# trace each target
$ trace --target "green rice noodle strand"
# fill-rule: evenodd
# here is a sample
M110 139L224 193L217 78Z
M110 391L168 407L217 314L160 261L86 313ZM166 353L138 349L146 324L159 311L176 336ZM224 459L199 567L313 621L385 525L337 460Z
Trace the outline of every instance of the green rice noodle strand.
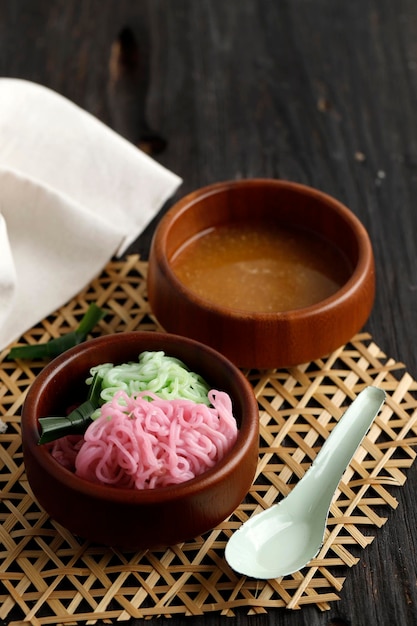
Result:
M102 378L100 399L102 403L110 401L117 392L122 391L132 397L143 391L150 391L162 399L168 400L179 399L185 399L208 405L210 404L208 397L209 386L199 374L190 371L184 363L178 359L168 356L162 351L155 352L145 351L139 355L138 362L130 362L118 365L108 363L94 367L90 370L91 376L86 382L90 384L95 373ZM98 417L99 411L93 416Z

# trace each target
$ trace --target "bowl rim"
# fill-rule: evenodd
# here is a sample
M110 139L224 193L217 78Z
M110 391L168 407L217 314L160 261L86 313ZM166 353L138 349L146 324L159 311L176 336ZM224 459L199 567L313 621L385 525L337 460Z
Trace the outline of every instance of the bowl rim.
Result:
M322 311L338 307L341 303L349 299L366 279L373 264L373 254L371 242L366 229L357 216L344 204L332 196L318 189L304 184L281 179L257 178L226 180L208 185L191 192L180 199L168 210L159 223L153 237L151 249L151 253L155 253L161 266L161 271L168 277L170 282L190 301L203 310L222 316L226 315L233 320L252 319L263 320L268 322L289 320L293 323L302 318L313 316ZM336 211L352 227L358 246L358 260L348 279L336 292L312 305L284 311L248 311L244 309L223 306L199 295L187 286L176 276L166 253L167 245L167 240L171 226L191 207L199 203L206 198L237 187L249 187L263 185L284 189L288 189L316 198Z
M45 472L52 473L67 487L95 499L124 503L128 500L131 505L140 504L165 503L200 493L223 481L225 472L230 474L237 470L253 446L253 438L258 437L259 421L259 409L252 387L239 368L218 351L198 341L175 334L155 331L127 331L100 336L86 341L68 350L51 361L40 372L30 386L22 408L22 428L25 432L24 443L36 457ZM142 490L118 488L95 483L82 479L56 461L45 446L38 444L39 434L38 425L30 415L37 415L40 394L52 383L56 373L76 361L80 356L93 351L97 345L109 342L128 341L135 339L144 339L150 335L161 342L161 351L164 339L196 347L220 362L235 375L243 400L244 405L248 407L248 417L239 427L236 442L221 460L202 474L179 484ZM147 350L144 346L141 351Z

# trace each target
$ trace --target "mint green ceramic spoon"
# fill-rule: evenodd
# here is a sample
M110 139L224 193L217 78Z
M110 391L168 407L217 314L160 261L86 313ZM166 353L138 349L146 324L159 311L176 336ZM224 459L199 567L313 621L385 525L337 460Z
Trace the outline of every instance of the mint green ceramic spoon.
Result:
M316 458L307 472L291 493L277 504L248 520L231 537L226 546L225 558L232 568L239 573L259 579L268 579L281 577L300 570L318 553L322 544L330 505L337 487L348 465L379 411L385 399L385 391L372 386L364 389L353 402L333 429Z

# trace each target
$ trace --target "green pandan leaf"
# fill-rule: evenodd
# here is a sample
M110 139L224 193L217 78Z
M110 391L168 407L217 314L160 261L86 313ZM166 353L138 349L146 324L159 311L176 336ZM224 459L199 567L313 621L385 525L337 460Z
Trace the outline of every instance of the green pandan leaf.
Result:
M77 329L57 338L51 340L44 344L17 346L11 349L7 357L8 360L19 359L53 358L64 352L68 349L79 344L85 340L88 334L94 327L107 313L93 302L83 317Z
M38 444L45 444L70 434L83 434L92 420L92 416L100 405L100 395L102 379L98 374L95 374L90 388L87 400L67 415L62 417L49 417L39 418L39 422L41 429L41 435Z

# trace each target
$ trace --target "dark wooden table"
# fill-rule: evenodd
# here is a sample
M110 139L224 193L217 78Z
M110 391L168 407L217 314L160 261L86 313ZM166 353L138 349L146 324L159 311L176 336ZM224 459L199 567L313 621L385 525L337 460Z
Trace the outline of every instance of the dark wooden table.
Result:
M177 197L213 181L246 177L279 177L313 185L343 200L367 227L374 245L378 277L376 303L367 327L380 347L391 357L405 363L411 375L417 377L417 207L417 3L413 0L185 0L0 0L0 74L6 76L25 78L51 87L135 141L154 148L156 159L185 179ZM278 610L254 617L223 618L219 616L160 618L158 624L173 626L183 625L314 626L415 625L417 621L417 466L411 468L406 485L395 494L400 504L371 546L364 550L359 564L348 572L340 600L323 615L313 605L294 612ZM124 80L136 95L136 105L108 89L110 47L122 31L128 61L135 60L129 52L137 43L143 68L135 76L135 65L129 62ZM131 248L147 256L152 227Z

